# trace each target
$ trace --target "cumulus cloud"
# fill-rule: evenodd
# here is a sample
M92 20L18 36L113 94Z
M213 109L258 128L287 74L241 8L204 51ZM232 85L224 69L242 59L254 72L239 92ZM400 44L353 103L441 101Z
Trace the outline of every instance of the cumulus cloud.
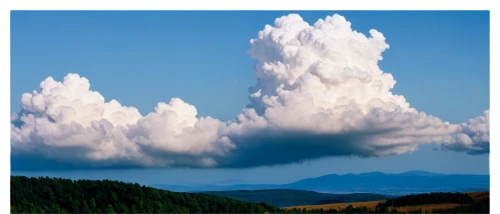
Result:
M489 153L489 144L490 126L489 128L490 119L489 121L490 114L489 110L485 110L482 115L475 118L470 119L468 124L464 123L460 124L460 131L456 134L454 143L442 143L440 146L446 150L465 151L470 154L478 154Z
M31 154L54 160L59 160L84 165L125 165L147 167L187 166L192 167L246 167L289 163L331 156L357 156L368 157L400 154L416 150L420 144L436 142L445 150L465 151L471 154L489 153L489 111L465 124L452 124L412 108L403 96L390 92L396 82L392 75L381 70L377 64L382 58L382 52L389 48L382 33L371 29L369 37L351 29L351 23L341 16L336 14L319 20L312 26L295 13L276 19L274 25L266 25L256 38L251 40L250 56L257 61L255 72L257 84L251 87L249 97L250 102L233 121L222 121L209 117L197 117L197 108L175 97L168 103L159 102L154 111L144 116L140 114L136 108L123 106L116 100L106 101L102 95L90 89L89 80L76 74L68 74L61 83L49 77L40 84L40 91L22 94L21 103L22 111L12 115L11 140L13 154L24 155Z
M116 99L106 102L103 96L97 92L89 90L90 85L88 80L76 74L68 74L62 82L56 82L53 78L49 77L40 84L40 92L27 93L23 94L21 103L22 111L22 116L12 115L13 119L18 121L18 125L11 123L11 141L13 154L25 153L30 154L37 153L47 157L69 161L79 161L83 160L98 163L110 160L132 165L151 166L189 165L201 167L209 167L216 164L212 157L224 154L226 148L234 147L227 137L218 135L219 126L224 124L220 121L209 117L205 118L196 118L197 111L195 107L177 98L173 98L168 104L160 102L154 111L145 116L141 115L136 108L123 106Z

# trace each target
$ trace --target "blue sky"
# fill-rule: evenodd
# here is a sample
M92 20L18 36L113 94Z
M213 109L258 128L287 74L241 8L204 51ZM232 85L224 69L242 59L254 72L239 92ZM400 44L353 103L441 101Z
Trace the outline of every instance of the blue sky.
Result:
M118 100L122 105L135 106L143 115L151 111L159 101L167 102L173 97L179 97L197 107L200 116L210 116L223 120L233 119L248 102L248 87L256 83L253 67L254 62L247 52L250 47L249 42L267 24L272 24L275 18L291 13L299 13L310 25L320 18L338 13L352 23L352 28L365 34L372 28L383 33L390 48L382 54L384 58L379 64L382 70L393 75L397 82L393 92L404 96L414 108L453 123L467 122L468 118L476 117L489 106L489 11L444 11L312 11L180 12L29 12L13 11L11 15L11 112L18 112L21 94L37 89L40 82L49 75L60 81L67 73L76 72L90 80L92 90L99 91L105 98ZM328 158L301 164L238 170L218 169L197 170L181 169L145 170L149 173L139 172L107 171L73 172L72 176L101 176L105 174L118 179L134 179L134 181L154 183L187 180L191 182L207 182L236 178L257 182L283 182L330 173L366 172L370 171L399 172L410 170L423 170L447 173L466 173L489 174L488 154L478 155L433 150L434 145L424 145L415 153L379 158ZM67 172L37 172L37 175L69 176ZM158 180L147 178L144 174L159 175Z

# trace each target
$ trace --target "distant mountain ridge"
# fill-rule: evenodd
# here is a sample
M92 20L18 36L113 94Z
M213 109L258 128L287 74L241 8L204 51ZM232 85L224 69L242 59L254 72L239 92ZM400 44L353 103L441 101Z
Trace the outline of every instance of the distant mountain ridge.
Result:
M206 185L194 187L178 185L172 185L158 184L150 186L158 188L181 192L221 191L236 190L249 190L282 189L307 190L328 193L374 193L388 195L399 195L429 192L453 192L476 191L482 191L489 190L490 180L490 175L454 174L443 174L420 171L410 171L405 173L391 174L379 172L372 172L357 174L346 174L342 175L332 174L325 175L318 177L305 179L286 184L245 184L223 185Z
M408 175L425 176L445 176L446 174L435 173L423 171L408 171L406 172L400 173L397 175Z

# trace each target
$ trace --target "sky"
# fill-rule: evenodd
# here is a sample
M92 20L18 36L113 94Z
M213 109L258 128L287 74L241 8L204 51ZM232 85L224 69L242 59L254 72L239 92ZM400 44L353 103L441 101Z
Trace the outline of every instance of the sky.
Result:
M275 19L296 12L306 22L312 25L319 19L338 14L352 23L351 29L369 36L372 28L382 33L389 48L382 52L383 59L377 63L383 72L392 74L396 82L392 92L404 96L411 107L454 124L467 123L469 118L480 116L489 106L489 12L483 11L288 11L189 12L183 11L131 12L35 12L12 11L11 19L11 112L21 111L21 95L40 89L40 83L50 76L60 82L69 73L77 73L90 81L90 89L98 92L107 100L116 99L124 106L133 106L143 115L153 112L159 101L169 103L171 98L177 97L196 107L199 118L209 116L223 121L232 120L249 104L250 86L256 85L256 68L266 55L259 47L268 39L264 36L253 47L250 40L257 38L266 24L273 25ZM323 156L301 163L290 163L268 166L256 160L249 166L239 163L250 159L239 149L235 156L243 155L243 159L233 158L227 164L238 169L224 168L192 169L197 160L179 164L180 168L75 170L52 171L12 170L13 174L61 176L76 178L84 177L97 178L104 177L146 183L168 183L184 181L197 183L216 182L234 179L260 183L280 183L332 173L340 174L379 171L391 173L418 170L446 173L489 174L489 153L472 155L462 151L444 151L436 149L439 145L432 143L415 147L398 147L394 150L369 153L360 158L329 155ZM294 120L285 124L295 128ZM403 154L393 155L403 148ZM218 164L226 161L215 158ZM280 160L262 160L276 163Z

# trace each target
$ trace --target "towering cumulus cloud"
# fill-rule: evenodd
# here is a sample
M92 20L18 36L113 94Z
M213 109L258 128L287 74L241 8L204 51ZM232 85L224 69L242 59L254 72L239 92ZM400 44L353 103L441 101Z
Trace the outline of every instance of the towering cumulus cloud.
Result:
M489 111L485 111L482 116L469 120L469 124L452 124L412 108L403 96L393 94L391 90L396 82L391 74L383 72L378 66L383 51L389 48L382 33L371 29L369 37L352 30L350 22L340 15L329 16L311 26L298 15L292 14L275 20L274 26L266 25L251 42L250 56L257 61L256 72L257 84L251 88L250 103L234 120L225 122L209 117L197 117L197 108L175 97L168 103L158 103L155 111L143 116L133 107L125 107L115 100L107 102L101 94L90 90L89 80L76 74L68 74L62 83L49 77L40 84L41 91L23 94L21 101L22 112L12 116L11 135L12 151L14 155L29 155L67 162L78 165L162 167L177 166L202 167L246 167L289 163L329 156L360 156L364 157L392 155L415 151L419 144L436 142L444 150L466 151L471 154L489 153Z

